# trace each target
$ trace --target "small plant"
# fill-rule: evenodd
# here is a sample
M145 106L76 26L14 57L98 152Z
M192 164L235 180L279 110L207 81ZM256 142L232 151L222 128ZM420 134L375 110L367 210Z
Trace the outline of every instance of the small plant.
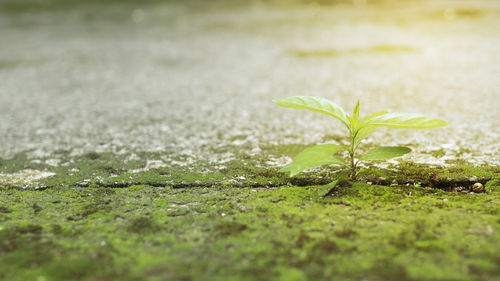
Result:
M342 107L324 98L307 96L295 96L272 101L283 107L302 109L306 109L332 116L340 121L348 128L350 144L349 146L330 144L323 144L310 147L299 153L291 163L283 167L280 171L288 173L292 177L307 169L325 165L338 165L347 167L349 172L348 177L351 181L355 181L357 176L359 163L363 161L378 160L384 160L401 156L411 151L409 147L393 146L383 146L377 147L357 157L356 152L359 144L378 127L400 128L423 129L427 129L449 125L450 124L442 120L417 114L409 114L389 113L386 109L363 118L359 118L359 99L351 116L347 115ZM348 164L341 159L334 157L333 155L343 150L347 151L349 155ZM342 179L338 179L330 184L332 188Z

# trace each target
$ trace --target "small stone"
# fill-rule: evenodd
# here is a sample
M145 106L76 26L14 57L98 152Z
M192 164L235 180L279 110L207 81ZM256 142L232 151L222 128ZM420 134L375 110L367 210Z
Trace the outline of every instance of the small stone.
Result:
M444 198L443 201L446 202L449 200L446 198Z
M484 186L480 183L475 183L472 187L472 191L476 193L479 193L484 192Z

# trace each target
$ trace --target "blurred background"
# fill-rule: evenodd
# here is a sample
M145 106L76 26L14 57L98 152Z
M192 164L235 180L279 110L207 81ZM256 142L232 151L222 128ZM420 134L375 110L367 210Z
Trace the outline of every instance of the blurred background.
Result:
M42 0L0 0L0 158L28 150L31 157L48 157L61 150L77 155L88 151L126 153L137 151L165 151L171 157L188 164L200 160L207 160L215 164L234 158L233 149L257 155L263 146L293 143L341 142L346 131L336 120L318 114L278 107L270 100L295 95L309 95L326 97L351 111L357 99L361 100L361 116L385 109L395 112L416 112L438 117L453 123L451 127L420 131L379 129L367 142L388 145L408 145L419 152L407 157L414 161L442 164L461 158L477 164L499 164L500 92L500 1L427 1L423 0L391 1L358 0L348 1L245 1L222 1Z

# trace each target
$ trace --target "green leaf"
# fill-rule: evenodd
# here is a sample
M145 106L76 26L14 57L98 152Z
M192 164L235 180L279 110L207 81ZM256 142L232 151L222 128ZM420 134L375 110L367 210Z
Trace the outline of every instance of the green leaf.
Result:
M353 111L352 117L347 116L348 119L351 125L351 129L352 127L355 131L357 128L359 117L359 109L360 105L359 104L359 100L358 100L356 105Z
M376 128L377 127L371 126L365 126L367 127L363 127L356 132L353 142L354 143L354 147L357 147L362 140L364 139L373 132Z
M351 126L352 128L354 124L355 123L353 118L347 115L346 117L349 122L350 122Z
M322 113L333 117L341 121L345 125L349 128L349 122L346 114L342 107L324 98L319 97L303 96L292 96L294 97L289 97L278 100L272 100L277 104L283 107L302 109L307 109L316 112Z
M369 151L360 157L359 161L370 160L383 160L390 159L392 158L401 156L410 152L411 152L411 149L407 147L391 146L383 146L381 147L377 147Z
M320 187L320 198L323 198L330 194L338 184L341 180L345 180L343 179L338 179L328 184L321 186Z
M349 179L349 171L343 171L336 174L339 177L334 181L322 186L320 186L320 198L324 198L329 195L334 191L336 186L341 182Z
M356 122L359 118L359 114L360 106L359 100L357 100L357 103L354 109L353 114L353 118Z
M360 120L360 123L366 122L366 121L378 116L383 115L389 112L386 110L382 110L365 117Z
M377 116L365 121L362 125L367 126L386 127L393 128L405 128L422 129L426 129L438 127L445 126L449 125L449 123L439 119L418 114L406 114L392 113L388 113L383 115Z
M332 155L342 149L346 149L345 146L330 144L324 144L307 148L301 152L294 158L293 162L287 165L280 169L281 172L288 172L292 178L293 177L306 169L312 168L324 165L334 164L339 165L345 165L345 163L341 160L333 157Z

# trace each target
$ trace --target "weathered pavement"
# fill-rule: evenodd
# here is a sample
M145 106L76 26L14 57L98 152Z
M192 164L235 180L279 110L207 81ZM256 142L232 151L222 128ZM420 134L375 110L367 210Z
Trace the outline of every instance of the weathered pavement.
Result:
M499 7L497 1L422 2L392 6L334 5L233 4L227 2L155 1L139 4L133 1L23 0L0 0L0 280L20 281L33 280L131 280L329 280L429 280L499 280L500 272L500 166L498 93L500 64ZM290 179L277 169L308 145L319 142L342 143L345 132L337 121L318 114L276 107L270 100L291 95L313 95L326 97L351 110L357 99L361 99L361 115L384 109L399 112L416 112L437 116L454 124L450 127L419 131L379 129L363 146L408 145L415 151L399 161L363 167L358 183L341 186L324 199L325 185L339 176L336 167L321 168ZM472 190L473 183L483 183L485 190Z
M341 6L278 6L246 5L228 8L223 5L212 7L157 2L141 5L125 3L59 5L19 5L4 3L0 20L2 39L0 57L0 155L5 158L26 150L33 159L55 156L54 152L64 150L73 155L89 152L108 152L131 154L136 151L164 151L169 155L160 160L169 165L175 160L189 165L201 160L217 164L235 158L234 151L216 153L221 148L231 146L238 150L257 155L262 145L296 143L310 144L322 141L338 142L346 132L336 121L316 114L278 108L270 100L291 95L311 95L327 97L351 111L357 98L361 100L361 114L367 114L383 109L398 112L416 112L437 116L452 123L451 127L427 131L389 130L379 129L367 143L379 144L408 144L416 151L405 159L428 163L445 164L447 160L465 159L477 164L499 164L499 141L500 113L498 109L500 60L498 3L490 1L458 4L405 5L380 8ZM280 159L278 166L289 159Z

